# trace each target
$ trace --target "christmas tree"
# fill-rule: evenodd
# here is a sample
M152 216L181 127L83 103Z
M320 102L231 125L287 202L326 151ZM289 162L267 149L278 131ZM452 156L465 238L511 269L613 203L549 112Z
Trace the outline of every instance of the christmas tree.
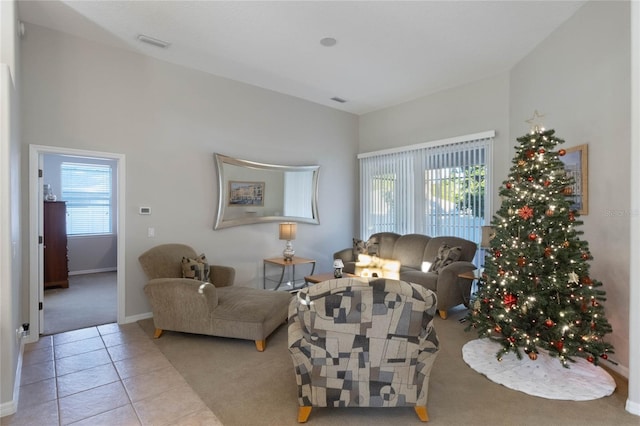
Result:
M602 283L590 277L588 261L592 259L587 243L578 237L584 233L577 229L583 222L579 220L579 213L574 209L573 178L568 175L560 158L567 152L556 147L565 142L554 135L554 130L548 130L535 126L530 133L517 139L519 143L508 178L499 190L503 202L491 222L495 233L485 257L484 280L475 296L467 319L470 325L466 330L475 329L481 337L486 337L500 343L501 347L496 355L498 359L513 351L520 360L522 350L534 361L542 348L552 356L558 357L563 366L575 361L572 357L582 357L595 364L613 351L613 347L602 339L611 329L604 312L605 292L601 289Z

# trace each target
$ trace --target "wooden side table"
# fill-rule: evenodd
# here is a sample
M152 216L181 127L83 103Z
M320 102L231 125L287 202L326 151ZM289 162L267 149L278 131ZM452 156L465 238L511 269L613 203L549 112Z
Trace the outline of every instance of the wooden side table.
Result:
M296 278L295 273L296 265L311 265L311 271L309 275L313 275L316 264L315 260L295 256L291 260L287 260L282 257L268 258L263 260L263 288L266 289L267 281L277 282L277 286L273 289L277 291L284 282L285 273L288 267L291 269L291 286L295 289ZM267 265L274 266L280 268L279 279L272 279L267 276ZM305 282L302 279L301 282Z
M471 291L471 295L475 294L475 293L481 284L484 278L483 271L478 269L474 269L476 270L468 271L458 274L458 277L464 279L471 280L472 284ZM469 300L465 300L465 306L469 304Z

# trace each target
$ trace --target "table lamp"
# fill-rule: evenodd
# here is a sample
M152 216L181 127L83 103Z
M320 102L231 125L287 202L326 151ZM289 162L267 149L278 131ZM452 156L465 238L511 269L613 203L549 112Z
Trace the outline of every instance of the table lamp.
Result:
M337 278L342 278L342 269L344 266L342 259L335 259L333 263L334 271L334 277Z
M483 226L481 227L482 231L482 234L481 239L480 248L489 248L491 244L490 243L493 238L495 238L496 233L493 227L494 226Z
M294 256L295 252L292 247L291 241L296 238L297 224L292 222L288 222L284 223L279 223L279 239L287 241L283 254L285 260L291 261Z

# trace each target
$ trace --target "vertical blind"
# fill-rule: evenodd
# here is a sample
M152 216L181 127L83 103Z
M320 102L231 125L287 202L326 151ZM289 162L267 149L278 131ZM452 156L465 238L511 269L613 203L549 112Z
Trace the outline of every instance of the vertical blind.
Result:
M61 166L61 194L62 200L66 201L67 213L67 235L105 234L112 233L112 169L110 165L63 162Z
M434 142L399 149L360 155L360 185L361 237L365 238L376 232L395 232L399 234L418 233L433 236L456 236L480 243L481 237L481 227L490 213L490 196L487 190L491 188L490 175L491 151L494 131L449 140Z

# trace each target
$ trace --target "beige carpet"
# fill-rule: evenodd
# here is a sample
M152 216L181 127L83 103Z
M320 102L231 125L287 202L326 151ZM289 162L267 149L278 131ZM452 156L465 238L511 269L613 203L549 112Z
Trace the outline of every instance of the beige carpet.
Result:
M110 323L117 322L117 273L113 271L69 276L69 288L50 288L44 290L44 321L43 334L48 335Z
M253 342L171 332L166 332L154 342L225 426L282 425L297 425L297 392L292 362L287 349L287 328L284 324L267 341L266 352L258 353ZM470 368L462 359L462 345L478 336L464 331L464 326L458 320L464 317L466 309L450 313L448 320L435 319L441 349L431 375L428 403L429 425L563 425L639 425L640 418L624 411L627 394L627 381L612 373L618 386L612 396L590 401L577 402L544 399L519 392L495 383ZM313 408L308 424L316 426L355 425L397 425L420 424L412 408L345 408L341 409ZM153 323L151 319L138 322L151 338L153 332Z

